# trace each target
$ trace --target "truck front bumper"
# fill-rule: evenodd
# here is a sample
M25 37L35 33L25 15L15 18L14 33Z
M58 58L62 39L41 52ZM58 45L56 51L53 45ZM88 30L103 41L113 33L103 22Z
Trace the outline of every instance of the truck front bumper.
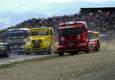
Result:
M39 52L48 52L50 50L47 48L36 48L38 49L32 48L25 48L25 50L27 53L31 53L36 52L34 53Z
M87 47L85 46L58 46L56 52L56 53L61 52L68 52L79 51L83 51L87 50Z

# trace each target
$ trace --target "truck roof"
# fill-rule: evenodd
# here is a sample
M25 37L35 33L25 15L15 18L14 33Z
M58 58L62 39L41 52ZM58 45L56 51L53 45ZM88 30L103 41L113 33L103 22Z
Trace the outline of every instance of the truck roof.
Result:
M70 25L74 24L79 23L86 25L87 24L86 21L71 21L69 22L64 22L59 24L60 26L65 25Z
M30 30L42 29L54 29L51 27L41 27L37 28L30 28Z
M68 26L70 25L83 24L86 29L87 29L87 25L86 21L73 21L69 22L66 22L59 24L59 29L72 28L75 26ZM64 26L66 27L63 27Z
M7 31L11 31L20 30L25 30L29 31L31 29L25 28L18 28L16 29L10 29Z
M31 29L25 28L21 28L18 30L29 30Z

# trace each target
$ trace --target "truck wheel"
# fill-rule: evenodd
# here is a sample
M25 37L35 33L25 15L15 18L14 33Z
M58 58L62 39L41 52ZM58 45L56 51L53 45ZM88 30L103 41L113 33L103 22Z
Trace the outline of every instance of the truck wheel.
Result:
M53 52L50 46L48 53L49 55L53 54Z
M99 51L100 49L100 43L98 39L97 44L95 48L95 51Z
M2 56L5 57L9 57L10 56L10 52L9 51L7 52Z
M64 56L64 52L58 52L59 57L60 56Z
M95 50L95 51L99 51L100 49L98 45L96 45Z
M10 55L6 54L2 57L10 57L8 56Z

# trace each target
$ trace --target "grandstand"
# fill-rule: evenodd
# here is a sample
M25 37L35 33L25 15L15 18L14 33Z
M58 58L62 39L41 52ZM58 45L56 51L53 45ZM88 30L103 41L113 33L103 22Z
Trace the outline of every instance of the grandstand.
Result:
M81 19L87 21L91 29L97 30L101 32L106 32L115 31L115 22L114 24L115 20L115 7L102 7L98 8L81 8L80 13L81 13L83 18Z
M80 12L83 13L96 12L100 11L104 12L108 12L109 11L113 13L115 13L115 7L99 7L101 8L97 7L99 8L81 8Z

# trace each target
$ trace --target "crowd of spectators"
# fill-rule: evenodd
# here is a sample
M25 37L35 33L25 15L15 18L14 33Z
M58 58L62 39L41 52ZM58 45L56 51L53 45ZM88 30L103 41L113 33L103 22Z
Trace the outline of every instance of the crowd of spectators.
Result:
M100 11L96 11L98 12L92 13L82 14L82 19L80 20L84 20L87 21L88 24L90 29L93 29L101 32L105 32L114 31L115 29L115 25L114 20L115 22L115 17L114 13L112 13L108 11L104 12Z

